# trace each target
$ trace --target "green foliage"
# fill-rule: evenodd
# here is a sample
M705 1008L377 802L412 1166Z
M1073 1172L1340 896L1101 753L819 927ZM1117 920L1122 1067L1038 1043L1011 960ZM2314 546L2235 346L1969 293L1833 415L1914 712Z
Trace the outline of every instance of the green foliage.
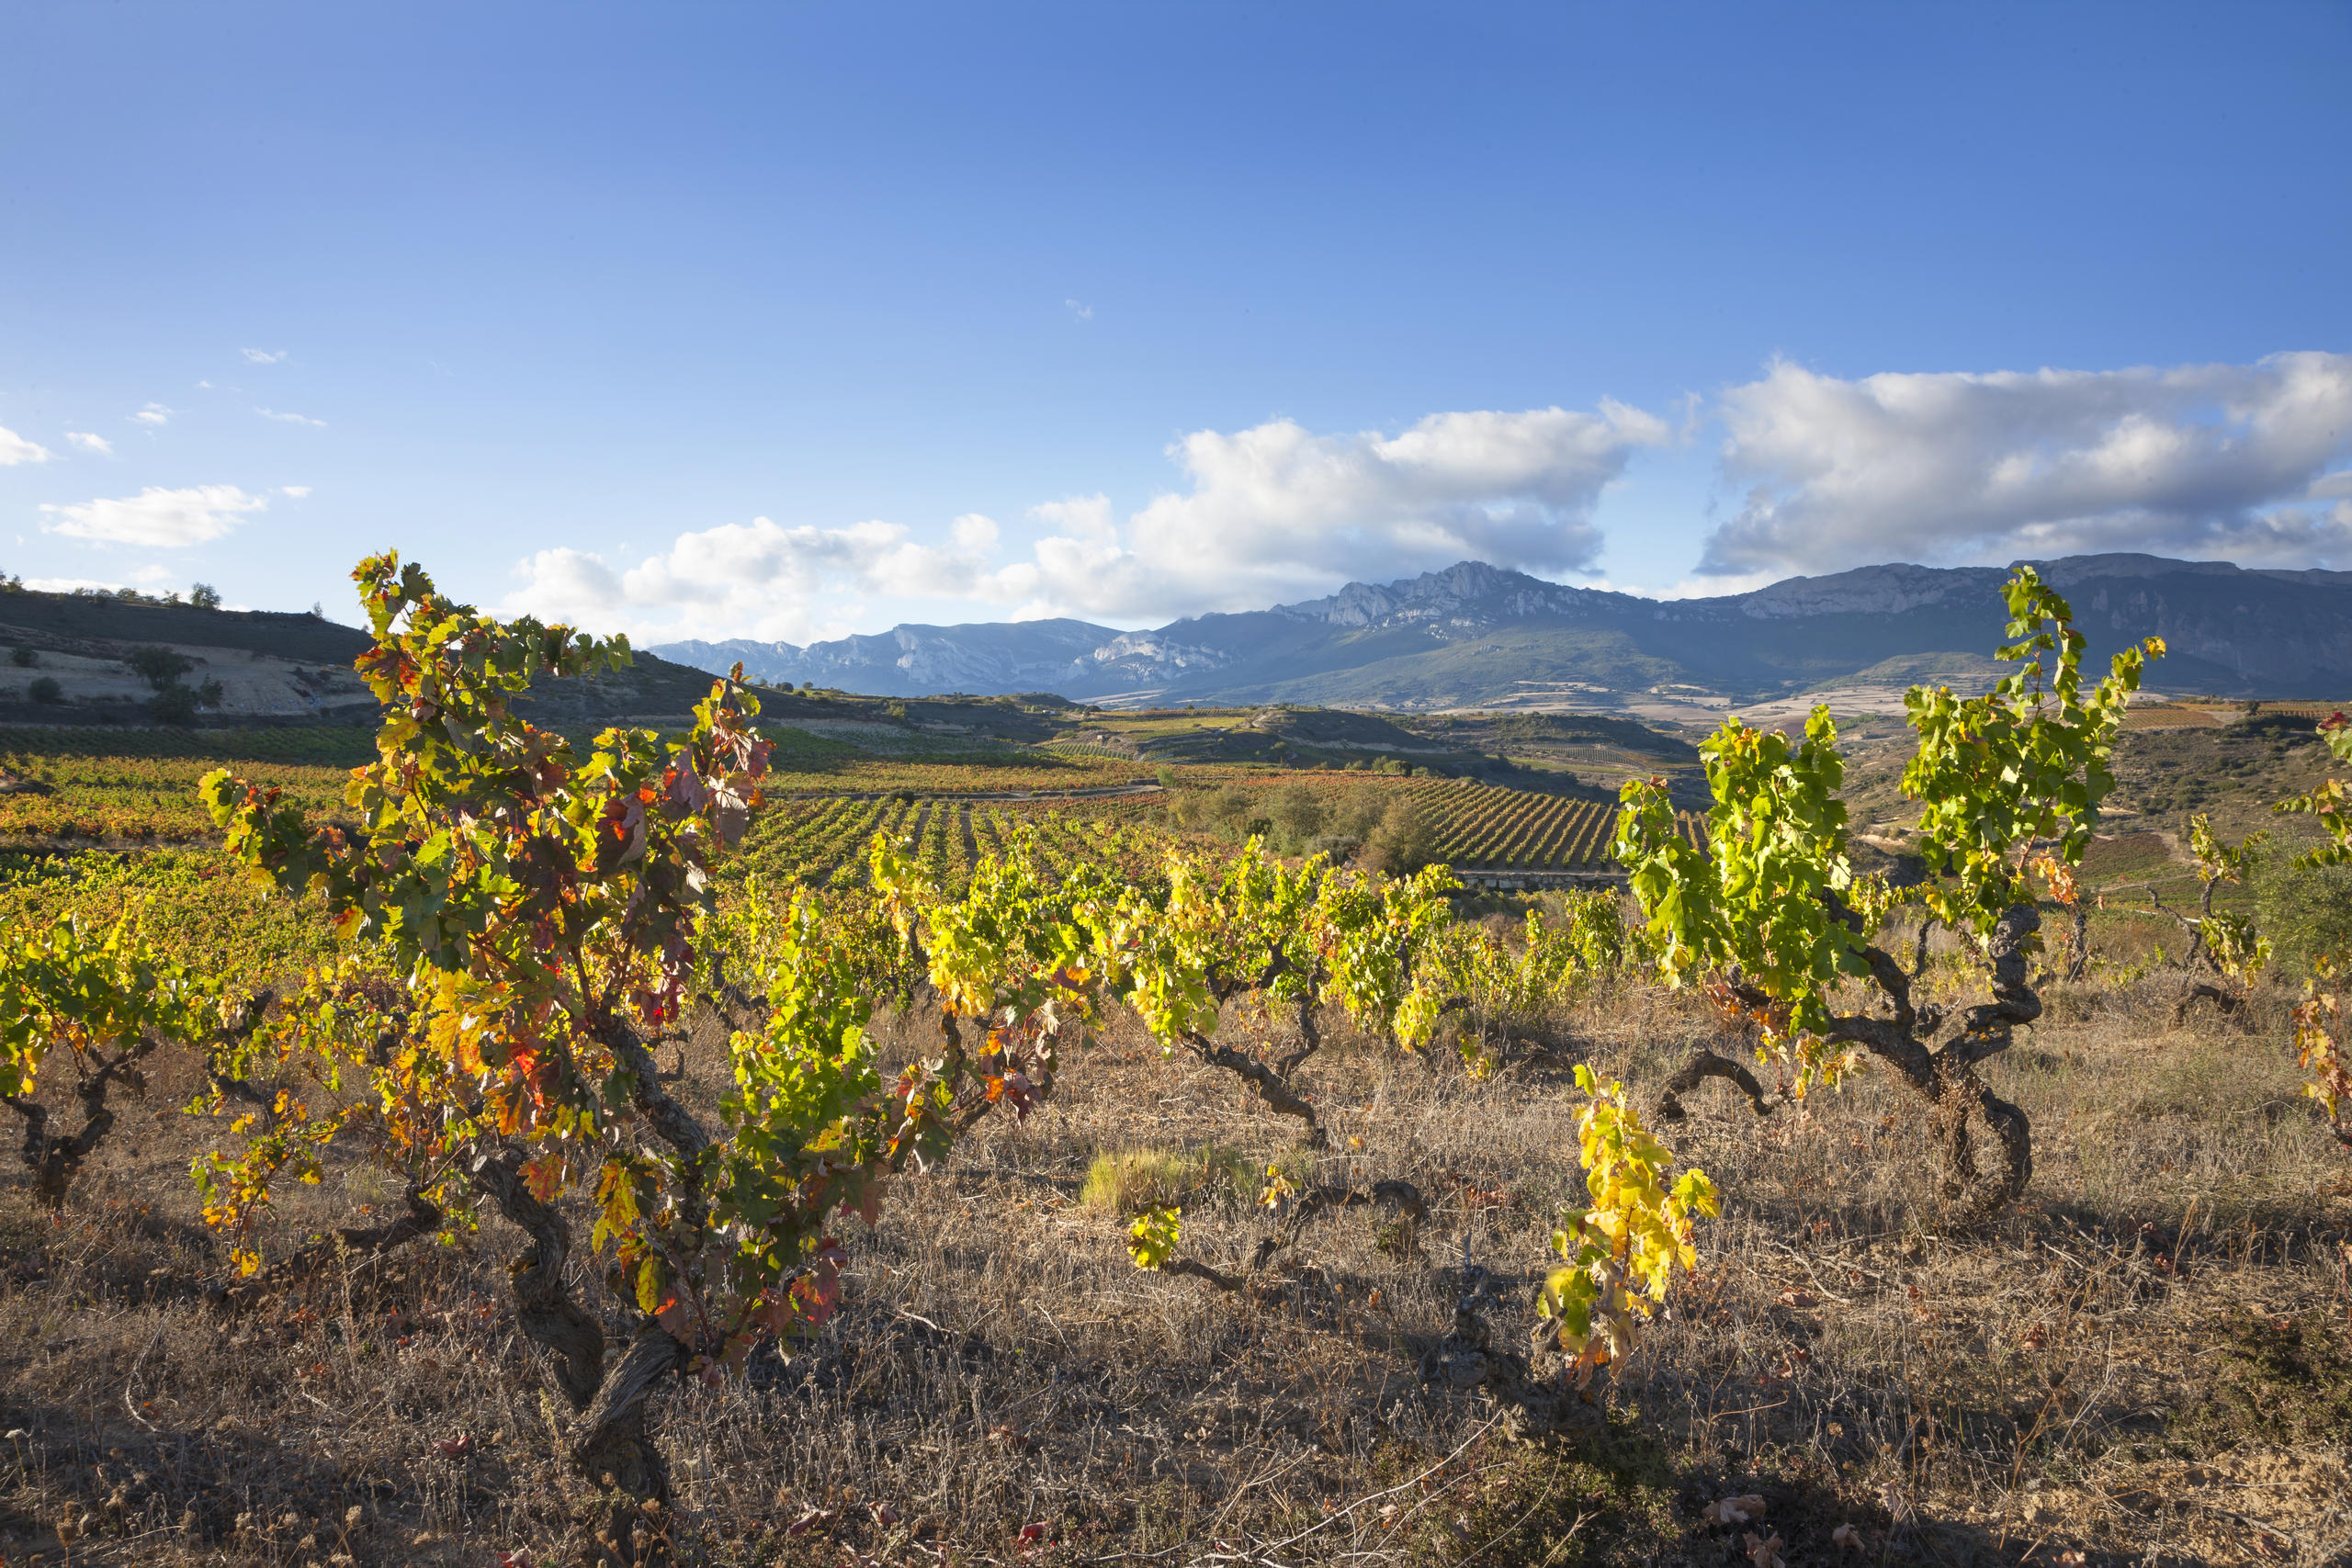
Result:
M2300 857L2299 864L2310 867L2339 865L2352 859L2352 807L2341 781L2330 777L2305 795L2278 803L2276 810L2315 816L2327 837L2324 844ZM2338 761L2352 761L2352 728L2339 712L2319 727L2333 755Z
M1180 1211L1172 1208L1156 1208L1140 1216L1130 1228L1127 1247L1136 1268L1150 1270L1159 1269L1171 1259L1181 1240Z
M2254 924L2273 942L2275 960L2287 974L2299 977L2311 975L2317 961L2329 954L2352 953L2352 866L2324 856L2295 855L2273 849L2255 856L2245 874L2252 897Z
M756 804L767 748L747 727L755 705L736 681L717 681L684 741L608 728L587 753L516 716L512 702L538 676L582 676L625 664L629 649L526 619L501 625L440 595L423 571L387 554L356 570L375 641L357 665L386 708L374 763L353 772L345 796L357 824L310 824L277 793L214 772L201 787L232 855L284 892L318 894L344 937L379 953L401 996L355 1012L332 976L308 993L336 1004L299 1009L284 1038L323 1059L353 1059L355 1036L396 1015L401 1049L371 1075L388 1114L385 1151L416 1184L450 1193L487 1161L511 1152L542 1202L573 1183L594 1189L598 1231L643 1309L708 1363L740 1357L759 1333L826 1313L837 1249L823 1230L829 1188L803 1189L803 1167L857 1153L838 1112L875 1087L861 1028L870 986L845 926L797 906L770 951L784 955L764 977L791 986L759 1038L736 1040L739 1096L727 1110L736 1135L715 1145L691 1127L660 1088L646 1043L677 1021L697 968L715 861L739 840ZM265 1179L277 1155L264 1140L229 1172L231 1183Z
M151 1034L185 1042L199 1038L219 1023L220 982L165 954L141 925L141 910L134 907L100 934L75 913L62 914L45 924L16 923L0 939L0 1099L31 1095L47 1057L60 1046L83 1059L135 1045Z
M1557 899L1561 933L1586 969L1596 974L1614 973L1634 960L1642 933L1626 930L1618 896L1613 890L1595 889L1566 893Z
M1708 849L1702 851L1681 837L1663 782L1630 780L1623 788L1616 846L1659 952L1658 967L1677 986L1710 970L1737 969L1747 983L1789 1007L1788 1028L1810 1035L1828 1027L1827 993L1840 975L1862 974L1861 936L1838 918L1838 908L1856 882L1847 853L1845 807L1834 795L1844 779L1834 723L1826 706L1814 709L1801 742L1730 719L1700 748L1716 804L1708 818Z
M2260 857L2260 848L2269 835L2257 831L2233 846L2213 835L2208 816L2199 812L2188 818L2188 843L2201 881L2209 886L2239 881L2243 873Z
M1840 977L1868 974L1861 952L1871 925L1889 901L1884 887L1857 879L1848 857L1842 763L1829 711L1816 706L1799 742L1729 719L1701 749L1713 801L1704 852L1680 839L1662 780L1629 781L1623 792L1617 846L1669 980L1679 985L1706 971L1729 971L1786 1010L1788 1032L1815 1035L1829 1025L1828 992ZM2012 616L2000 657L2028 661L1983 696L1960 700L1948 688L1911 690L1905 705L1919 745L1903 780L1905 794L1922 803L1923 856L1941 879L1914 895L1945 923L1985 940L2007 908L2030 898L2021 861L2036 842L2052 843L2057 863L2078 865L2100 801L2114 784L2106 762L2125 706L2155 645L2116 654L2109 676L2086 694L2079 668L2084 642L2063 599L2022 567L2005 590Z
M1578 1387L1589 1382L1594 1370L1631 1352L1639 1326L1668 1295L1673 1271L1696 1267L1692 1235L1696 1219L1719 1213L1718 1195L1702 1170L1693 1167L1668 1184L1675 1156L1645 1131L1617 1081L1600 1082L1587 1066L1577 1065L1575 1082L1588 1099L1579 1114L1580 1156L1591 1204L1553 1233L1552 1247L1566 1263L1549 1274L1537 1299L1542 1337L1573 1359Z
M40 661L39 653L28 645L15 645L11 651L11 663L15 668L37 668Z
M32 703L40 705L62 705L65 699L60 683L54 677L43 676L32 681L27 688L27 696Z
M2011 617L1997 659L2027 661L1982 697L1961 700L1947 688L1912 688L1905 699L1907 719L1919 737L1918 750L1904 776L1903 792L1924 806L1919 828L1928 872L1949 874L1957 886L1928 889L1922 899L1945 924L1987 938L2006 909L2028 897L2018 852L2039 840L2054 840L2056 859L2077 867L2092 833L2099 804L2115 785L2109 760L2132 693L2138 689L2147 660L2165 652L2160 638L2113 655L2109 676L2086 692L2080 665L2086 638L2073 626L2070 607L2028 567L2020 567L2004 589Z

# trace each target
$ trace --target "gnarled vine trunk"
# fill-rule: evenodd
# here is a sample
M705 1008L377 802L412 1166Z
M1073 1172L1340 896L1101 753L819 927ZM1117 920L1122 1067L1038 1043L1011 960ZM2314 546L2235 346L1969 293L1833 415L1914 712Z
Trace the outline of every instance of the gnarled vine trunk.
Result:
M51 1110L30 1095L0 1096L24 1122L20 1152L37 1201L50 1210L61 1209L84 1162L114 1126L118 1118L108 1102L110 1088L119 1081L143 1091L144 1083L137 1065L161 1043L152 1039L136 1042L109 1058L100 1058L95 1071L85 1071L74 1090L82 1111L82 1123L73 1134L62 1136L51 1133Z
M1939 1046L1932 1043L1951 1020L1939 1006L1914 1007L1911 988L1925 968L1926 931L1923 927L1913 968L1907 971L1885 950L1871 944L1862 950L1872 980L1889 1005L1891 1016L1848 1015L1834 1019L1826 1038L1860 1046L1877 1057L1929 1106L1928 1122L1945 1163L1944 1192L1964 1223L1986 1218L2020 1198L2032 1176L2031 1127L2024 1111L1996 1095L1977 1072L1977 1064L2009 1048L2017 1027L2037 1020L2043 1008L2030 983L2028 946L2041 922L2034 906L2019 903L2003 913L1984 948L1991 972L1992 1000L1966 1009L1958 1016L1959 1031ZM1770 1114L1787 1097L1767 1091L1747 1066L1703 1047L1693 1055L1660 1094L1657 1115L1668 1122L1683 1118L1682 1098L1713 1077L1734 1084L1758 1115ZM1731 989L1744 1003L1761 1010L1770 998L1734 978ZM1840 916L1858 928L1860 919L1840 908Z

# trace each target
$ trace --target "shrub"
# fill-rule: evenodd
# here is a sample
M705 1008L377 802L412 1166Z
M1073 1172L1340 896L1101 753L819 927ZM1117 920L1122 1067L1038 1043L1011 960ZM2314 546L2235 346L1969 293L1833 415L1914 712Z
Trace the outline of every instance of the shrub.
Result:
M52 677L44 676L33 681L28 688L28 695L30 701L37 704L51 705L62 704L65 700L61 684Z
M2256 857L2250 874L2257 927L2273 940L2275 958L2284 972L2300 977L2311 974L2313 958L2352 950L2352 865L2304 865L2286 851L2273 849Z
M11 651L11 663L17 668L33 668L39 665L39 654L31 648L18 644Z
M1329 813L1313 792L1302 784L1288 784L1274 792L1268 807L1274 849L1284 854L1300 853L1322 831Z
M221 604L220 595L215 588L207 583L198 582L191 587L188 602L193 607L204 610L218 610Z
M198 712L198 694L185 684L175 682L163 688L145 705L149 715L158 722L183 727L193 726Z

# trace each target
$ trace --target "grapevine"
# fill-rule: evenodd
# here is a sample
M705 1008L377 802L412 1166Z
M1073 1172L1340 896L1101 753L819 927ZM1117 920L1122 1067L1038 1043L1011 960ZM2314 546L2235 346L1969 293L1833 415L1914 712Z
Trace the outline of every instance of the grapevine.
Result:
M2016 1200L2031 1176L2030 1127L2023 1111L1998 1097L1974 1071L2041 1011L2028 972L2041 921L2024 872L2037 848L2057 865L2078 866L2100 803L2115 784L2108 761L2125 707L2159 641L2114 655L2108 678L2086 689L2080 668L2085 642L2063 597L2022 567L2003 590L2011 615L1999 656L2020 666L1978 698L1913 687L1905 705L1919 742L1902 785L1923 807L1920 833L1932 882L1902 895L1851 870L1836 728L1826 707L1815 707L1799 740L1728 719L1702 750L1713 798L1703 851L1680 836L1661 781L1628 782L1617 844L1671 984L1704 979L1762 1028L1765 1054L1793 1076L1778 1092L1787 1099L1839 1080L1867 1052L1932 1104L1947 1165L1947 1192L1978 1216ZM1925 931L1910 970L1870 938L1904 899L1971 942L1988 973L1990 1001L1952 1010L1914 999L1925 965ZM1679 1097L1711 1077L1731 1079L1761 1114L1772 1101L1744 1065L1702 1049L1668 1086L1660 1113L1679 1116ZM1884 1011L1832 1012L1834 988L1849 977L1875 987ZM1992 1134L1994 1168L1979 1169L1973 1127Z

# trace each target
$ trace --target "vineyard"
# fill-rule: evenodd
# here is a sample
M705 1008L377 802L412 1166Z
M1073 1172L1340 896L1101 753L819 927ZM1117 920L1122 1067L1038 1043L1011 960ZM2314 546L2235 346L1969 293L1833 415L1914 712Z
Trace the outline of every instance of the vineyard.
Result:
M867 849L876 838L899 845L944 888L962 889L982 858L1001 854L1024 832L1047 867L1057 875L1082 863L1107 863L1128 875L1147 871L1175 843L1175 837L1149 822L1158 804L1148 797L1129 796L1077 803L974 800L951 796L917 796L911 791L882 797L846 796L787 801L772 809L749 835L740 862L741 868L773 882L796 882L828 887L855 887L868 882Z
M1409 795L1437 827L1436 852L1441 859L1465 868L1602 871L1614 868L1611 852L1617 805L1509 789L1462 781L1419 783ZM1685 811L1677 815L1680 830L1690 844L1704 846L1705 815Z
M379 557L358 570L383 728L364 735L22 736L6 756L19 840L103 837L0 861L0 1097L22 1132L0 1289L0 1561L162 1564L1069 1564L2331 1562L2352 1549L2342 1259L2352 1242L2352 1082L2339 1047L2346 963L2232 891L2286 868L2314 911L2352 852L2352 811L2332 778L2268 801L2305 829L2284 862L2244 832L2098 836L2113 753L2152 645L2087 672L2065 603L2025 569L2009 584L2011 675L1980 696L1919 695L1903 777L1914 878L1858 870L1845 813L1846 747L1826 708L1794 736L1727 720L1706 744L1709 813L1638 777L1615 802L1400 773L1194 765L1165 785L1116 760L891 760L762 725L756 693L717 681L687 731L554 735L514 717L513 694L609 670L622 649L448 602L414 566ZM2194 875L2169 957L2102 950L2087 874L2141 876L2179 853ZM1474 895L1448 867L1623 871L1628 886ZM2352 763L2352 731L2278 742ZM1419 842L1424 866L1362 858Z

